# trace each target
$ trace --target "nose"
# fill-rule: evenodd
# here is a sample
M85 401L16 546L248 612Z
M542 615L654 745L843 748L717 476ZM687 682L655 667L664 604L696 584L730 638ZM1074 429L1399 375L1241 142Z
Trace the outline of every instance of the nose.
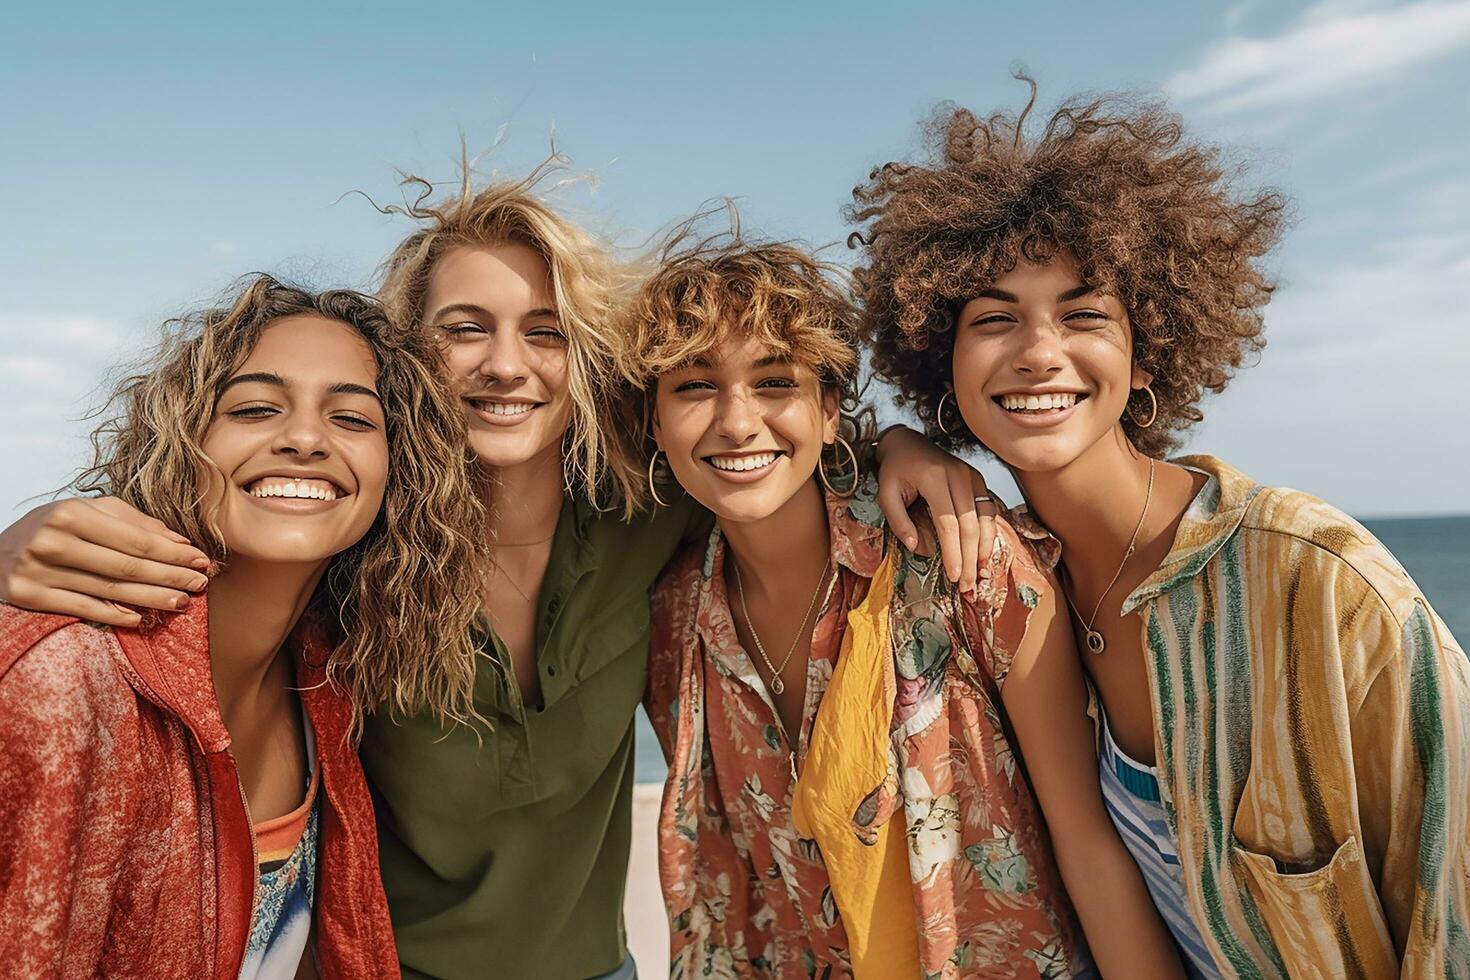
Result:
M325 420L313 413L295 411L280 429L272 447L274 453L300 460L304 459L319 460L330 456L329 440Z
M497 330L487 339L484 356L476 372L487 381L502 384L513 384L525 381L529 374L520 338L515 331Z
M1017 332L1016 336L1020 342L1012 361L1013 367L1018 374L1034 379L1049 377L1062 371L1064 364L1064 355L1058 326L1046 321Z
M762 422L759 409L751 392L736 388L722 394L717 402L716 433L739 447L749 442L760 432Z

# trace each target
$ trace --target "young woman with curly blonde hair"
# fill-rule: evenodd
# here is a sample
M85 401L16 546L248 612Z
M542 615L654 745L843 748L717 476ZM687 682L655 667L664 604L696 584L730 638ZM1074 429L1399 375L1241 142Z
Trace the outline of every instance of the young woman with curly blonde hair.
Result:
M430 711L369 719L361 756L377 796L383 873L405 974L417 976L629 977L635 970L624 941L621 911L630 845L634 715L647 678L648 589L686 535L701 534L709 519L688 501L649 517L637 413L625 411L616 366L619 310L629 276L602 245L535 196L551 165L522 180L475 188L469 180L435 204L426 182L409 180L425 194L397 211L419 225L387 260L381 297L397 323L436 338L469 431L468 444L489 478L490 529L483 542L492 567L483 585L485 620L475 634L482 652L473 682L475 724L448 727ZM0 592L18 604L127 624L134 616L96 597L166 609L182 598L197 553L162 526L112 502L65 501L33 513L0 536ZM984 481L915 434L898 432L884 438L884 506L899 527L916 492L928 502L940 529L946 572L968 590L975 583L985 507L974 503Z
M717 517L714 534L687 545L654 589L648 712L671 765L660 817L660 870L673 933L673 976L858 977L1091 976L1091 963L1062 881L1088 917L1089 941L1103 971L1162 978L1183 975L1176 951L1094 787L1090 798L1076 788L1089 777L1091 730L1084 713L1085 687L1057 586L1003 519L974 593L962 595L936 575L936 564L889 535L875 499L856 402L858 315L838 274L797 247L721 235L704 241L678 234L632 306L629 368L646 394L650 472L662 474L662 497L693 497Z
M1160 106L1104 99L1069 101L1034 135L1019 116L953 110L940 119L932 160L881 166L854 194L863 261L856 275L877 366L948 446L985 447L1013 470L1035 520L1060 543L1060 576L1075 622L1080 657L1094 686L1099 778L1108 806L1193 972L1202 976L1442 977L1470 971L1470 672L1460 648L1397 561L1357 522L1304 492L1266 487L1210 455L1164 459L1179 433L1201 418L1201 395L1223 389L1246 355L1262 347L1263 308L1275 287L1262 262L1279 235L1286 202L1276 193L1241 193L1216 151L1186 138L1178 119Z
M117 389L118 414L97 430L97 458L77 488L110 494L202 542L211 588L175 616L115 628L7 607L0 611L0 905L16 925L0 941L0 955L15 975L257 978L397 976L393 937L378 869L373 809L354 746L364 718L384 704L465 720L471 715L475 652L467 633L477 610L483 510L464 447L461 416L442 390L432 345L394 330L374 300L344 290L317 295L257 275L225 306L180 320L142 370Z

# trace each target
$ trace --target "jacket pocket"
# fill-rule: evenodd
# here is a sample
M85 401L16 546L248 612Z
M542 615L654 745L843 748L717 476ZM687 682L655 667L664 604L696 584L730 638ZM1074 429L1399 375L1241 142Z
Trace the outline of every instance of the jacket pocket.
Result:
M1376 892L1355 836L1348 836L1324 866L1298 874L1280 871L1275 858L1236 845L1232 849L1238 875L1245 880L1291 978L1396 978L1399 974L1397 957Z

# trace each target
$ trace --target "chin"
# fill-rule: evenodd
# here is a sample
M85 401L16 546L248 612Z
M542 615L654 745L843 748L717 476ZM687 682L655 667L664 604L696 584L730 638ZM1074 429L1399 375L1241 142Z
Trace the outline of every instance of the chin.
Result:
M984 443L989 450L1011 468L1020 472L1035 473L1051 472L1065 468L1077 460L1087 448L1070 438L1043 437L1039 438L999 440Z
M270 541L263 541L258 538L239 548L227 547L226 565L232 560L247 559L256 563L282 566L316 564L327 560L348 549L351 545L338 543L324 544L320 542L291 539Z
M367 527L357 534L356 529L339 526L313 527L260 526L233 528L227 526L222 529L228 560L245 559L259 563L285 566L320 563L350 548L365 536Z
M482 430L471 430L468 441L471 449L477 458L487 466L501 468L515 466L531 460L545 447L542 441L535 438L530 434L486 432Z

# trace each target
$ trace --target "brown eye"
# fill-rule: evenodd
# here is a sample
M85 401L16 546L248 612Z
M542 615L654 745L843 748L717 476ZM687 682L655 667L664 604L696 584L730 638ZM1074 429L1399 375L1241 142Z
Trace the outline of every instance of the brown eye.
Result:
M344 413L332 416L333 421L347 428L357 431L371 431L377 428L376 424L369 419L358 415Z
M229 411L227 415L234 418L253 419L263 418L279 413L279 410L271 406L260 405L246 406Z

